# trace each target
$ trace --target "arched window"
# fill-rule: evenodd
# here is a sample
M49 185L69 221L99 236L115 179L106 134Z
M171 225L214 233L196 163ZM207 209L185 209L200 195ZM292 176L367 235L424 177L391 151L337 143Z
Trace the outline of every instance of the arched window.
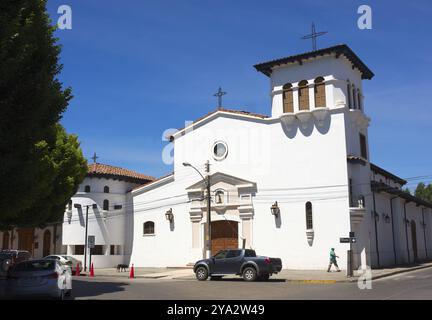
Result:
M353 83L352 88L352 94L353 106L352 104L353 109L357 109L357 103L356 99L357 101L356 97L357 97L356 93L356 89Z
M313 229L313 219L312 208L312 204L311 202L307 202L305 208L306 206L306 229L311 230L309 229Z
M88 185L86 185L85 188L85 192L87 193L91 192L90 186Z
M104 210L108 211L109 209L109 202L106 198L103 202L103 210Z
M104 193L109 193L109 188L110 187L106 186L104 188Z
M326 107L326 100L325 87L324 78L322 77L317 77L315 80L314 92L315 104L315 108L324 107Z
M299 87L298 91L299 99L299 110L309 110L309 93L308 82L305 80L303 80L299 82Z
M352 106L351 91L351 85L349 79L347 82L347 103L346 101L348 108L350 108L351 110Z
M72 210L72 200L69 200L68 205L68 210Z
M283 86L283 113L292 113L294 112L293 99L293 95L292 84L290 83L288 83Z
M148 221L143 224L143 234L146 235L154 234L155 232L155 226L154 222L150 221Z
M2 248L4 250L9 249L10 236L8 231L4 231L3 235L3 239Z

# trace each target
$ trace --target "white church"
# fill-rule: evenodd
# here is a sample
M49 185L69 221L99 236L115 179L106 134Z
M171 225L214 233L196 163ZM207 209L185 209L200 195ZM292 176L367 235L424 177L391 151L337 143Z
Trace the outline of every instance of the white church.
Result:
M281 258L285 269L321 269L327 268L330 248L335 248L342 270L347 268L348 250L352 250L353 268L369 266L376 268L428 260L432 255L432 205L401 190L406 181L370 162L368 143L368 127L370 123L362 90L362 81L372 79L374 74L347 45L339 45L258 64L254 68L270 79L271 116L221 108L209 113L170 136L174 155L173 174L157 179L128 170L97 163L90 165L88 175L71 201L65 213L62 231L62 243L65 251L83 260L86 226L88 235L95 235L95 246L92 250L92 259L96 268L113 267L118 263L133 264L137 267L184 267L206 256L208 207L207 181L210 181L211 253L215 254L219 249L243 247L255 249L257 254ZM356 241L350 244L340 240L354 236Z

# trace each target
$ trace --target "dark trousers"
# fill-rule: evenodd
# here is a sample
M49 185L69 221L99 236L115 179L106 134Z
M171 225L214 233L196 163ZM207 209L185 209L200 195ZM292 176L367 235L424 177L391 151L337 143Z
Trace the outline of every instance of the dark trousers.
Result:
M329 272L331 268L332 264L335 265L336 269L339 270L339 268L336 260L332 261L334 260L330 260L329 267L328 265L328 269L327 271Z

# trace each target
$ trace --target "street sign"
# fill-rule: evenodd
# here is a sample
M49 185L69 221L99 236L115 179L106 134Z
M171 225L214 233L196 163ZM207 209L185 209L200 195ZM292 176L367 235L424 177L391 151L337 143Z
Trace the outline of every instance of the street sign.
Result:
M90 248L94 248L95 246L95 236L89 235L88 238L88 247Z
M340 238L340 243L356 243L356 238L354 237L348 237L344 238Z

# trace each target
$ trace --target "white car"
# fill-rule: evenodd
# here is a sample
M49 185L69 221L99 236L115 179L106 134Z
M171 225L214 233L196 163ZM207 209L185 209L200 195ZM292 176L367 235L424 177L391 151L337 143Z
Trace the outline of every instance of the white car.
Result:
M72 274L76 274L77 265L79 266L79 270L81 273L82 269L82 262L79 260L78 260L71 256L63 255L50 255L43 258L44 259L52 259L57 260L63 265L70 267L71 269Z
M71 294L72 288L72 276L69 268L65 268L58 260L48 259L42 259L40 260L31 260L19 263L13 266L8 275L6 290L6 296L15 298L16 297L21 297L34 298L42 296L63 300L67 296Z

